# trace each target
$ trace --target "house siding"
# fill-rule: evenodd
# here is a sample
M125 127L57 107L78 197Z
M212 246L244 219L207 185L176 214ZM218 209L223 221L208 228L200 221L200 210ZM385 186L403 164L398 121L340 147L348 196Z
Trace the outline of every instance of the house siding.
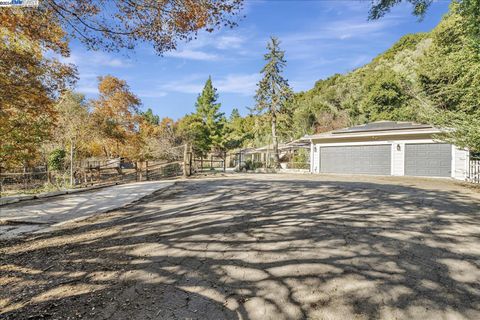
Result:
M312 139L311 160L311 172L318 173L322 170L319 168L320 162L319 153L322 147L333 146L354 146L384 144L390 144L391 148L391 169L390 174L393 176L405 176L405 154L406 144L419 143L427 144L434 143L442 143L432 139L432 134L416 134L402 135L402 134L365 137L353 137L350 139L343 137L340 139L325 139L327 138ZM460 180L465 180L468 168L468 151L462 150L452 145L451 177ZM317 154L314 154L314 146L316 146ZM400 146L399 151L397 146Z

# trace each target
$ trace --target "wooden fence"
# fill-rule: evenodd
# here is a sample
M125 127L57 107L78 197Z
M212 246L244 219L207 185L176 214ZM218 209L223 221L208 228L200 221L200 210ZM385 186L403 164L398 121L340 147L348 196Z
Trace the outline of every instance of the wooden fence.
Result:
M74 167L74 187L82 187L113 182L127 182L157 180L183 175L183 161L155 161L133 162L119 162L95 163L90 162L87 166ZM48 171L45 166L31 168L26 168L21 171L5 172L0 172L0 195L4 194L23 192L32 192L46 187L62 189L70 187L70 174L69 170L61 171Z
M480 158L471 158L469 164L468 177L467 180L473 183L480 183Z

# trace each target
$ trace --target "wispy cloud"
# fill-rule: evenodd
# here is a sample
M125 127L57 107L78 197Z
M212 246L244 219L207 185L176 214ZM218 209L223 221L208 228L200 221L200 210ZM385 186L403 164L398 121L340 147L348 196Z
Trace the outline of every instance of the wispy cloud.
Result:
M198 50L184 49L182 49L184 50L167 52L164 56L169 57L187 59L193 60L208 61L215 61L219 59L218 55Z
M255 73L253 74L232 74L228 75L224 78L216 82L219 91L223 92L232 93L236 93L244 95L255 95L256 85L260 78L260 73Z
M232 93L244 95L254 95L256 88L256 83L258 82L260 75L256 73L254 74L229 74L224 77L216 79L212 79L214 87L216 87L220 93ZM178 81L172 81L161 86L161 90L166 91L178 92L192 94L198 94L203 90L204 83L208 76L202 75L193 75Z
M72 63L82 68L90 68L105 67L122 68L129 67L133 64L130 61L117 57L108 54L103 52L83 51L78 50L67 58L63 58L62 61L68 63Z
M154 90L136 90L135 92L141 99L144 98L159 98L163 97L167 95L167 92L153 89Z
M245 42L246 38L239 36L235 35L232 35L228 36L222 36L218 37L215 39L213 39L214 46L219 49L223 50L234 49L240 48Z

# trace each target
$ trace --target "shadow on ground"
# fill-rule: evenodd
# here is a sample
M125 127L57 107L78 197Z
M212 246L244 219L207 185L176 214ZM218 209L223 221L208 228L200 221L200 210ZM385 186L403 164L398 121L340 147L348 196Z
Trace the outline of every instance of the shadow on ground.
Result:
M157 193L127 208L67 226L56 232L14 241L2 241L0 252L0 318L11 319L270 319L443 319L480 319L480 205L464 193L429 190L408 186L355 182L238 179L182 182L166 191Z

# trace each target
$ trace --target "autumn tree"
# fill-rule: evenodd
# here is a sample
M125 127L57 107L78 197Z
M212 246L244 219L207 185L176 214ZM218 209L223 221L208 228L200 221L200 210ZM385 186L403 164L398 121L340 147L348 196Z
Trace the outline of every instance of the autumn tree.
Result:
M68 44L65 39L66 35L63 31L57 18L52 14L36 15L31 16L29 10L2 8L0 14L0 73L0 166L8 167L26 164L37 157L40 144L50 136L55 115L54 105L56 99L61 91L72 84L75 79L75 70L73 66L61 63L55 57L62 56L66 58L69 54Z
M100 133L99 137L104 154L107 158L114 157L127 156L136 157L140 142L138 139L138 133L140 122L139 107L141 103L139 98L133 94L125 81L109 75L99 78L98 88L99 92L99 97L92 101L93 107L93 118Z
M278 130L279 121L283 121L289 118L289 103L293 93L287 81L282 74L287 62L284 57L284 51L280 50L279 46L280 42L277 38L271 37L270 41L267 46L268 52L263 56L267 63L261 71L263 77L257 85L257 89L255 97L256 102L255 111L261 115L265 115L271 126L271 131L274 156L274 166L280 168L280 163L278 147Z
M119 0L115 1L105 0L41 0L38 8L23 8L26 15L30 16L34 20L40 17L50 16L54 21L58 21L70 36L74 37L82 42L90 49L118 50L124 48L131 49L139 42L146 42L152 44L157 53L161 54L167 51L175 49L179 41L188 41L195 37L198 31L203 30L210 32L220 27L227 26L232 27L236 25L236 17L241 9L243 0L162 0ZM48 21L45 26L49 26Z
M55 107L57 114L57 120L55 124L55 130L54 137L56 141L64 150L68 150L70 162L70 184L73 185L73 175L75 154L80 150L86 151L88 138L91 134L92 129L89 124L90 116L87 103L86 104L85 95L69 91L63 93Z

